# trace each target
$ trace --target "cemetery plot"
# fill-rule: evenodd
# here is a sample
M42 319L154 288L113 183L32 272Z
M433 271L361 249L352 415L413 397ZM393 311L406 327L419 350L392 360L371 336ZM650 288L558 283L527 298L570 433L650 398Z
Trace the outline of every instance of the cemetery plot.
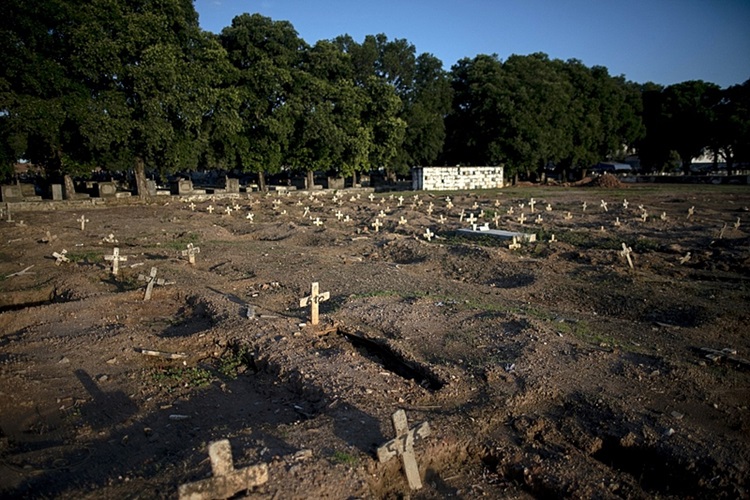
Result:
M203 197L146 206L112 197L99 206L60 208L53 212L18 210L12 202L0 228L0 373L4 382L0 421L3 458L0 491L4 497L107 498L247 495L251 498L642 497L743 497L750 488L750 427L750 340L746 334L750 293L750 194L744 186L656 187L620 188L521 188L469 193L409 193L329 192Z

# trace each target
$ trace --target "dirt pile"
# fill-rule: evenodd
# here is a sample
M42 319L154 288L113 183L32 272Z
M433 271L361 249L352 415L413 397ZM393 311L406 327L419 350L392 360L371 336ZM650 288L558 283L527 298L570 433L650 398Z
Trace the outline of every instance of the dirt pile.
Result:
M585 184L587 187L591 187L609 189L618 189L626 187L616 177L610 174L605 174L593 178L589 183Z

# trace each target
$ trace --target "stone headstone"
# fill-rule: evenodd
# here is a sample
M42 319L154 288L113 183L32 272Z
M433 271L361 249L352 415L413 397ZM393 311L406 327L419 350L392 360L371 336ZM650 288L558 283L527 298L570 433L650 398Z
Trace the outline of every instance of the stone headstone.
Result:
M193 191L193 187L192 180L188 179L178 179L174 185L173 183L173 192L178 195L190 195Z
M51 192L52 200L55 201L60 201L64 199L63 196L63 186L60 184L52 184L51 187Z
M103 198L109 198L116 197L117 193L117 189L114 182L98 182L97 185L98 193L98 197Z
M238 193L240 192L240 188L239 179L235 178L231 178L227 177L226 180L225 184L225 188L227 193Z
M2 201L6 202L18 202L23 201L24 197L20 185L2 185L0 188L0 192L2 195Z

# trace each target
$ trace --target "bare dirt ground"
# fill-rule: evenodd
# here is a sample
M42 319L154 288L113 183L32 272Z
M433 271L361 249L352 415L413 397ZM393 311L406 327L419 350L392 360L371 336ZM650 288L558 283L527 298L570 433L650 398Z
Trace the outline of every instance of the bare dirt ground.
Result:
M0 221L0 494L5 497L54 498L176 498L178 485L211 476L206 444L228 437L237 467L268 463L270 481L244 493L250 498L510 498L565 497L594 498L708 497L747 498L750 492L750 371L743 361L750 358L750 213L750 188L737 186L637 186L626 188L522 188L451 195L454 208L448 209L444 194L411 193L376 194L374 200L344 191L336 205L333 192L287 196L255 194L190 203L167 197L150 204L123 202L88 208L57 206L51 211L12 212L13 223ZM404 408L411 426L429 420L433 435L415 445L424 488L410 492L397 458L381 465L374 456L376 448L394 436L389 416ZM455 236L461 209L501 228L538 233L539 240L514 250L489 237L466 239ZM321 305L321 325L303 325L310 311L298 306L314 281L332 297ZM144 276L153 266L168 284L154 286L152 299L144 302ZM127 258L116 277L105 259L116 245ZM181 253L189 242L201 249L193 267ZM186 354L182 360L145 355L143 349ZM51 254L65 249L70 262L57 265ZM632 249L633 270L620 252L623 242ZM376 233L372 225L382 209L384 226ZM429 242L422 236L428 227L438 236ZM719 351L711 360L701 348ZM90 220L81 231L79 216Z

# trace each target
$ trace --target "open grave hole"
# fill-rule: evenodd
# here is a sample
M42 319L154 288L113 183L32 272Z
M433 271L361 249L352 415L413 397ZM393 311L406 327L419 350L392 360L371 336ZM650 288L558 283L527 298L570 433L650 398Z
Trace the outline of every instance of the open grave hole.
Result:
M51 284L50 286L43 286L36 289L5 293L0 300L0 313L13 311L17 311L32 307L42 306L57 303L61 303L70 302L76 300L69 291L59 290Z
M407 380L412 380L431 392L441 390L445 383L428 368L415 361L406 359L403 354L399 353L386 343L368 338L353 330L338 328L337 333L349 341L356 350L363 356L373 361L389 371Z

